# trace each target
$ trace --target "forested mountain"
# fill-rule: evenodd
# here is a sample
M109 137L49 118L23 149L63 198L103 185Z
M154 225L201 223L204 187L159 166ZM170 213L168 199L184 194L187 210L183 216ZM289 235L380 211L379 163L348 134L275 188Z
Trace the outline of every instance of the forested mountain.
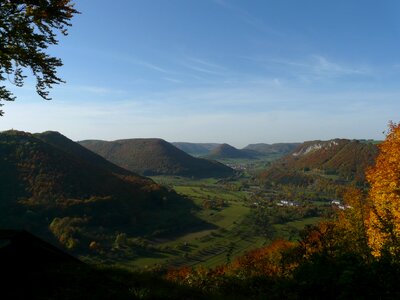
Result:
M204 156L208 154L215 148L221 144L215 143L199 143L179 142L173 142L172 144L179 149L191 155L196 156Z
M190 211L194 208L191 202L160 186L153 181L117 167L58 133L33 134L17 131L8 131L0 133L0 228L26 229L50 240L52 236L67 248L87 251L91 241L105 245L109 244L116 231L133 235L142 234L152 235L156 230L159 234L169 234L181 226L180 222L190 223L192 219ZM198 222L193 218L194 223Z
M225 143L218 146L211 151L206 157L213 159L236 159L240 158L251 159L257 157L258 153L252 150L240 150L228 144Z
M122 168L110 162L99 155L91 151L89 151L84 147L77 143L72 141L58 132L52 131L45 131L47 132L33 134L34 136L43 141L79 159L96 166L110 171L122 175L132 175L132 172Z
M81 145L123 168L148 176L155 175L178 175L192 177L224 177L232 175L234 171L230 168L218 162L193 157L169 143L161 139L126 139L109 142L96 140L79 141Z
M288 183L292 180L296 183L305 183L310 181L312 176L317 173L320 174L336 176L339 180L354 181L360 183L365 182L365 171L367 167L372 166L379 150L374 143L356 140L337 139L326 141L309 141L300 145L289 154L274 163L273 165L260 175L263 181L280 181Z
M252 150L262 154L283 154L281 155L287 154L294 150L294 149L300 145L300 143L278 143L272 144L258 143L256 144L250 144L246 146L243 150Z

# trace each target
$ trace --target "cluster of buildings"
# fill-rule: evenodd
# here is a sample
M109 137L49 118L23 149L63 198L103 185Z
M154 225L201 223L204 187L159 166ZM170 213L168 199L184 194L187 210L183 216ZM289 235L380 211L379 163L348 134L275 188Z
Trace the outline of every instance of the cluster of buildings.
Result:
M337 207L338 209L343 210L351 208L353 208L349 205L345 205L340 202L342 201L336 200L332 200L331 203L332 205Z

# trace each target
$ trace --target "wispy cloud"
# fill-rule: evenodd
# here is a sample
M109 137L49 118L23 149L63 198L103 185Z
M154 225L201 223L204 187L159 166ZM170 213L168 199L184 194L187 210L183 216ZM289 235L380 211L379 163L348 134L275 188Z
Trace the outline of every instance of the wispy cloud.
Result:
M142 67L146 68L146 69L160 73L167 74L174 74L174 72L170 70L165 67L155 63L151 61L151 62L147 60L133 56L121 53L119 54L113 54L111 55L107 53L103 53L103 56L110 58L117 61Z
M216 69L222 70L227 70L226 67L220 65L206 60L193 57L189 57L188 60L198 64L201 65L211 68Z
M214 75L223 75L223 73L216 71L212 70L199 66L187 63L182 63L182 65L189 69L197 72L209 74Z
M310 55L299 60L280 58L246 57L242 57L242 58L255 63L259 66L262 66L266 71L271 73L278 72L284 75L297 78L310 83L327 79L346 77L350 76L363 78L375 76L371 67L354 65L349 63L341 63L321 55Z
M396 118L396 112L400 108L398 104L383 106L378 103L373 103L372 98L378 99L382 96L376 93L349 109L349 105L341 106L342 110L322 109L315 105L312 110L307 107L293 109L292 105L297 101L308 99L309 103L323 103L327 106L339 106L343 99L365 99L366 93L342 94L330 95L327 99L319 95L305 94L299 95L295 98L270 94L265 96L260 92L248 94L243 90L237 98L248 99L259 96L258 110L232 109L228 107L224 110L206 109L200 110L200 106L209 106L219 97L231 98L238 94L239 90L198 90L196 99L193 91L171 93L162 97L161 93L156 101L152 102L146 99L101 103L85 103L81 105L55 102L36 102L28 104L16 101L7 107L7 113L0 124L0 130L5 130L12 127L17 129L38 132L49 130L57 130L75 140L94 138L110 140L139 137L160 137L170 141L213 142L227 142L240 147L257 142L289 142L340 137L353 138L378 138L381 131L385 128L387 120ZM198 105L183 105L185 101L190 102L195 99L204 101ZM267 100L276 96L276 104L285 102L291 105L273 105ZM398 99L399 93L385 96ZM154 95L149 95L149 99L154 99Z
M183 81L178 79L167 77L163 77L164 80L174 83L183 83Z
M328 74L339 75L371 75L371 71L364 67L356 67L349 65L342 64L330 61L326 58L322 56L318 55L311 56L312 62L309 67L313 68L316 72L330 73Z
M165 68L162 67L142 60L134 59L129 59L130 62L137 65L142 66L151 70L166 74L172 74L174 73L170 71Z
M189 57L180 61L180 64L186 68L200 73L204 73L209 75L226 76L227 74L227 69L224 67L214 63L207 61L206 60L193 57Z
M122 52L117 53L115 52L111 53L104 51L96 49L91 52L96 51L94 53L99 57L108 61L122 62L123 63L133 65L140 66L150 70L165 74L173 74L174 72L163 66L152 61L147 60L137 56L137 55L126 52Z
M378 134L384 129L388 120L397 120L397 113L400 109L400 90L387 91L356 89L339 89L326 93L304 88L300 89L286 82L281 83L279 78L256 78L248 81L230 85L199 88L181 88L168 91L147 93L140 96L130 96L120 100L92 102L46 101L18 101L7 104L5 117L1 117L0 130L12 128L37 132L51 129L59 131L76 140L92 138L112 139L139 137L161 137L171 141L182 140L182 141L225 142L240 146L256 142L301 141L312 139L325 139L337 137L360 138L379 138ZM80 95L80 91L76 89L76 96Z

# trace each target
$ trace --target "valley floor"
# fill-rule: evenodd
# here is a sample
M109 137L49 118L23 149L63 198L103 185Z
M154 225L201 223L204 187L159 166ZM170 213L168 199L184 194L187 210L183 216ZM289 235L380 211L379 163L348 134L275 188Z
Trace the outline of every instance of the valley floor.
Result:
M144 270L174 268L186 266L199 266L213 267L225 264L248 251L269 244L273 240L281 238L294 240L298 238L298 233L304 226L318 223L323 219L319 216L295 214L291 211L298 211L299 207L281 207L274 192L265 192L257 185L248 185L248 178L238 178L234 180L227 181L215 179L191 179L176 177L157 176L152 178L157 182L174 189L179 194L194 202L198 208L195 215L209 225L204 228L197 228L190 232L184 227L185 233L180 236L155 238L154 237L130 238L117 246L111 260L106 262L133 269L140 269ZM275 211L286 214L285 218L273 220L264 214L275 214ZM319 202L316 206L330 206L325 202ZM262 224L267 219L267 223Z

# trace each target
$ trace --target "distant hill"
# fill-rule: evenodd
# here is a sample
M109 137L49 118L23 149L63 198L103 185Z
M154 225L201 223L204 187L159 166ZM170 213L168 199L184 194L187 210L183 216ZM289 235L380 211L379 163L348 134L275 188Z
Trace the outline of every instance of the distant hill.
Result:
M191 202L160 186L151 180L115 166L58 133L32 134L14 130L0 133L0 228L25 229L54 242L58 241L67 248L83 252L89 251L89 242L94 241L106 248L112 244L116 232L124 232L130 235L150 235L157 231L160 234L172 234L177 231L182 231L182 224L200 224L189 212L195 208Z
M262 154L283 154L281 155L287 154L294 150L294 149L300 145L300 143L278 143L272 144L259 143L255 144L250 144L244 148L242 149L247 150L252 150Z
M196 156L204 156L208 154L215 148L221 144L215 143L198 143L178 142L173 142L172 144L179 149L191 155Z
M228 144L210 143L198 143L178 142L174 142L173 145L185 152L191 155L196 156L206 157L215 159L238 158L246 158L250 159L254 158L258 156L262 156L274 154L283 155L289 153L297 147L301 143L284 143L268 144L262 143L254 144L250 144L242 149L238 149L233 147Z
M264 181L272 180L273 181L279 181L287 183L291 180L295 182L309 182L311 175L315 174L315 171L328 175L334 175L342 180L360 182L364 182L365 178L364 174L367 167L372 166L378 153L378 149L375 143L368 143L364 141L341 139L335 139L327 141L309 141L300 145L289 154L277 161L269 168L260 175Z
M81 145L121 167L147 176L156 175L178 175L192 177L224 177L232 175L235 172L230 168L218 162L193 157L169 143L161 139L126 139L109 142L96 140L79 141Z
M257 157L258 153L252 150L240 150L228 144L225 143L220 145L215 148L206 156L207 158L216 159L253 159Z

